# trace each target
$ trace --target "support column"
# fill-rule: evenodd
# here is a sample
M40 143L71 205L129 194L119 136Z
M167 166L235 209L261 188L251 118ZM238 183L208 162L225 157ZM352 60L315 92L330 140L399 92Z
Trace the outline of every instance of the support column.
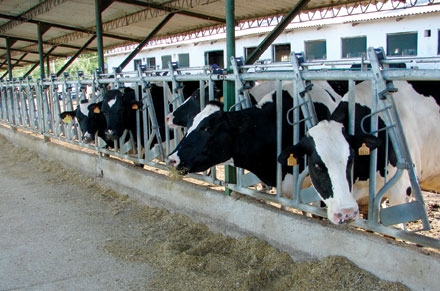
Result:
M103 73L104 71L104 54L103 46L102 25L102 19L101 15L102 7L102 1L100 0L95 0L95 13L96 29L96 33L98 61L98 67Z
M11 81L13 77L12 70L11 56L10 49L12 45L17 41L8 37L6 40L6 53L8 69L8 77Z
M43 80L45 76L44 61L43 39L43 35L49 28L49 27L38 23L37 26L38 47L39 55L40 75L41 80Z
M235 57L235 0L226 0L226 62L225 62L228 75L232 73L232 69L229 69L230 65L230 61L231 57ZM224 84L224 110L227 111L235 102L235 82L231 81L225 81ZM237 177L236 168L232 166L225 166L225 179L226 183L237 183ZM231 190L227 186L225 189L225 194L230 196Z

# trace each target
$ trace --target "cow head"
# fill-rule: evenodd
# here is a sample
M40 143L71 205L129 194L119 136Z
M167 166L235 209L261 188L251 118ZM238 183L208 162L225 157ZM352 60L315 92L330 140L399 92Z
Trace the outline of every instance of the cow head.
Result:
M232 144L232 137L229 123L222 109L223 106L221 102L211 101L194 119L192 126L188 129L187 133L173 152L168 157L168 164L178 170L180 174L185 174L189 172L198 172L206 170L214 165L227 161L231 156L230 146L225 146Z
M142 107L140 102L136 101L134 91L129 91L124 94L119 90L109 90L105 94L101 109L102 114L105 116L107 127L105 131L106 138L110 140L117 139L121 137L125 129L134 129L136 125L136 117L135 112Z
M76 117L82 132L82 136L81 138L84 143L89 143L93 141L96 133L98 129L98 125L96 121L94 116L90 116L88 108L90 104L89 100L82 100L75 111L67 111L60 113L60 117L65 123L69 123L72 119Z
M283 150L279 156L278 161L283 164L287 164L288 159L299 157L306 155L307 159L310 177L313 185L323 201L327 206L327 212L329 220L335 224L341 224L353 221L357 219L359 215L358 206L352 194L351 178L351 171L354 158L358 153L358 149L362 146L366 149L372 150L381 145L381 141L377 138L371 135L355 136L357 137L347 135L342 124L335 121L321 121L315 126L309 129L307 136L303 137L298 144L294 145Z
M166 121L170 128L176 128L180 126L185 127L191 127L193 122L193 118L200 112L200 98L201 96L200 91L200 87L193 92L189 98L172 112L166 117ZM223 91L214 86L214 100L221 101ZM209 86L205 86L205 102L208 102L209 94Z

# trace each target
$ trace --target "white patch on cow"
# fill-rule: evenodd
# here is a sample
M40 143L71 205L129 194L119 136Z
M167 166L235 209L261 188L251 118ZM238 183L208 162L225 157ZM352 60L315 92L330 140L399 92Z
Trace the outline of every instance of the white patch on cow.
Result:
M273 99L272 97L273 93L273 92L266 95L262 98L261 99L257 104L256 107L258 108L262 108L264 104L271 103L273 103Z
M343 124L333 121L322 121L308 131L309 135L315 141L316 151L321 158L328 171L328 174L330 178L334 197L324 200L328 208L328 213L329 219L333 219L334 214L342 213L344 209L357 209L357 205L350 191L349 184L347 180L346 173L347 162L350 155L350 147L342 133L343 128Z
M197 128L202 120L209 116L218 111L220 111L220 109L218 106L210 104L208 104L203 110L194 117L193 125L188 129L187 135L188 135Z
M80 110L83 115L88 116L88 111L89 113L88 107L90 104L90 102L86 102L88 103L80 103Z
M108 101L108 105L110 108L116 103L116 99L118 97L114 97L116 98L109 100L111 101Z

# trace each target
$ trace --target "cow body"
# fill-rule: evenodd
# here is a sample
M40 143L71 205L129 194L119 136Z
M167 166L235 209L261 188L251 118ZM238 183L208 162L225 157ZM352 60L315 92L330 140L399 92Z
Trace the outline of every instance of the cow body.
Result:
M298 144L287 148L280 154L279 161L284 164L291 153L295 156L306 154L309 158L314 155L319 161L308 166L312 182L320 195L324 195L324 189L330 189L342 193L346 197L348 192L359 204L364 205L368 201L369 156L359 156L358 149L364 143L372 150L377 148L377 188L382 187L385 173L387 173L389 179L396 171L396 157L390 143L387 152L386 141L384 130L377 137L362 133L361 128L361 119L371 113L371 83L363 82L355 86L356 101L355 110L355 134L350 136L345 132L348 122L348 96L344 97L333 113L330 122L320 122L309 130L308 136L303 138ZM426 96L419 94L409 82L395 80L394 84L398 91L394 96L397 111L400 117L407 143L421 183L431 181L440 173L440 151L438 145L440 141L440 132L434 129L440 121L438 101L439 96ZM395 205L407 202L411 189L408 175L404 174L385 196L389 199L390 205ZM353 161L353 189L350 188L350 179L349 170ZM324 169L325 175L313 171L315 164ZM364 127L368 133L370 121L368 117L364 122ZM383 128L385 124L379 114L379 127ZM350 156L341 150L350 148ZM332 148L342 149L339 151L331 152ZM343 187L336 187L336 185L343 185ZM384 160L388 155L388 161ZM335 138L330 140L329 136Z
M276 139L276 114L275 93L267 95L257 106L234 112L223 112L221 103L211 102L194 118L193 125L189 128L187 133L175 150L168 156L168 163L182 174L203 171L217 164L233 159L234 165L248 170L255 174L261 181L270 186L276 186ZM329 118L337 103L337 94L324 84L325 89L315 84L311 92L318 118L323 119ZM353 201L344 201L343 205L333 203L329 211L335 211L328 217L338 217L335 223L355 219L358 214L357 204ZM292 107L292 82L284 86L282 93L283 111L282 115L284 118ZM288 124L287 119L283 118L283 146L291 144L293 133L292 126ZM291 195L293 190L283 186L289 183L283 183L282 192L284 196ZM288 179L290 167L282 166L283 177ZM343 221L340 216L346 217Z

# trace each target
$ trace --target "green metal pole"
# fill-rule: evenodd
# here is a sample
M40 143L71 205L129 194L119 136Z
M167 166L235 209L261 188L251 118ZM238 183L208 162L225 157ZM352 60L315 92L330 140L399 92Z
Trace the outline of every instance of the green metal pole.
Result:
M44 28L41 27L43 26L39 23L37 26L38 47L39 55L40 76L40 77L43 82L45 74L44 65L44 56L42 35L44 32L43 33Z
M9 38L7 38L6 41L6 53L8 69L8 75L10 80L14 79L13 78L12 70L11 55L11 47L15 41Z
M226 63L227 74L232 73L232 69L230 69L230 59L235 56L235 0L226 0ZM235 83L231 81L225 81L224 84L224 110L227 111L235 102ZM226 183L236 183L237 179L236 168L231 166L225 166L225 179ZM225 192L226 195L230 195L232 190L226 187Z
M101 15L102 7L102 0L95 0L95 16L97 44L98 65L98 67L104 74L104 53L103 45L102 24L102 19Z

